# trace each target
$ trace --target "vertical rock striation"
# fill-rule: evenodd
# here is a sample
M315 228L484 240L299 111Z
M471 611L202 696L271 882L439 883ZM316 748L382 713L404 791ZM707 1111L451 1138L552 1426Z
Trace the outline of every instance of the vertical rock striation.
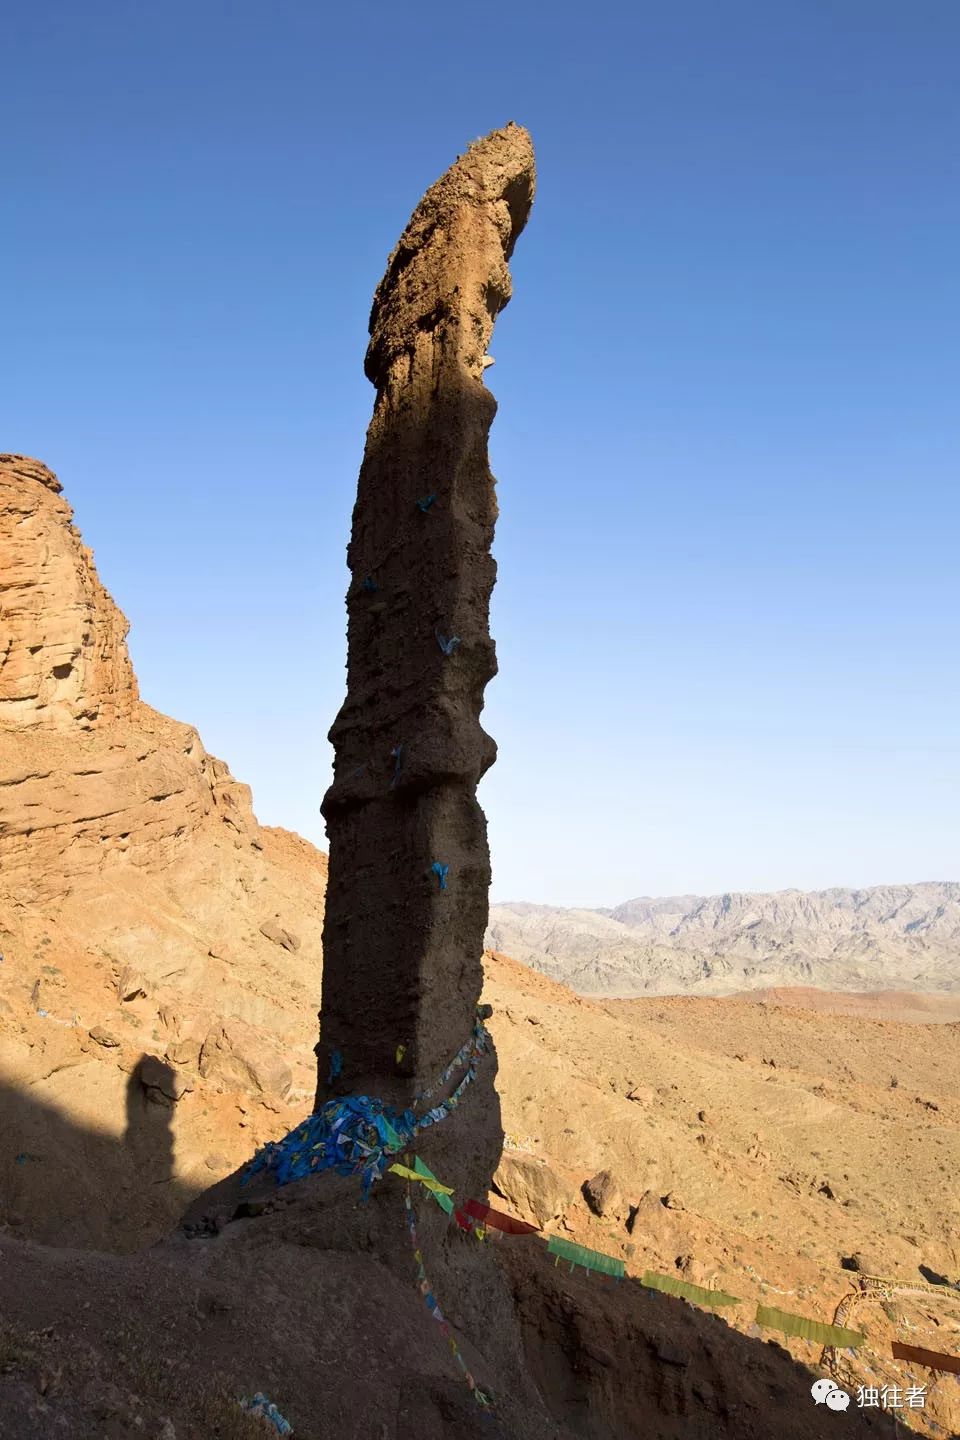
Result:
M329 735L335 749L334 781L322 804L330 841L317 1104L343 1093L375 1094L403 1108L435 1081L470 1033L481 988L490 870L485 818L476 798L477 783L496 757L495 745L479 725L485 686L497 670L488 613L496 566L490 552L497 510L486 445L497 403L482 382L494 321L510 297L509 257L531 209L535 180L533 149L528 132L512 123L477 142L427 191L400 239L374 297L365 370L377 392L359 480L349 553L347 697ZM499 1140L491 1068L485 1068L469 1096L472 1172L480 1185L489 1177ZM483 1113L494 1116L481 1133L474 1128Z

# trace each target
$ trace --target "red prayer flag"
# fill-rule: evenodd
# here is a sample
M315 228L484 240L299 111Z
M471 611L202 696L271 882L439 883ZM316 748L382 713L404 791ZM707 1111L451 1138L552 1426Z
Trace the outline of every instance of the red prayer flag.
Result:
M912 1361L933 1370L960 1374L960 1357L932 1351L893 1341L892 1346L893 1358Z
M464 1209L467 1214L491 1227L509 1234L520 1235L538 1233L538 1227L519 1220L478 1201L471 1199L465 1202Z

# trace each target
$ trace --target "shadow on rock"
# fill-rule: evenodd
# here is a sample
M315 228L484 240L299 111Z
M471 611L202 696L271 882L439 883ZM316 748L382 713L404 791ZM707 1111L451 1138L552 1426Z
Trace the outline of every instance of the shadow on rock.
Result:
M125 1098L125 1123L122 1133L80 1125L61 1110L39 1098L34 1091L0 1083L0 1226L8 1232L50 1244L128 1251L156 1241L167 1232L193 1193L174 1176L173 1103L180 1078L166 1062L145 1054L126 1078L126 1092L113 1088L101 1097L105 1124L120 1121Z

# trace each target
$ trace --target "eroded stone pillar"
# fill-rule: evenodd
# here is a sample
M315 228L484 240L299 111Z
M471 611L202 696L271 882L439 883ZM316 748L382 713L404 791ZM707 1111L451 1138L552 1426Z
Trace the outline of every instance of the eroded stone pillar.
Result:
M396 247L374 298L365 371L378 390L360 474L349 551L347 698L329 735L335 749L335 779L322 804L330 843L317 1104L344 1093L376 1095L403 1109L438 1076L470 1033L481 988L490 870L485 818L475 796L479 779L495 759L495 745L479 725L485 686L497 669L489 627L489 603L496 567L490 552L497 509L486 444L497 406L483 379L494 319L510 298L509 256L530 212L536 179L529 133L513 123L475 143L425 194ZM485 1065L464 1104L474 1118L494 1103L492 1065Z

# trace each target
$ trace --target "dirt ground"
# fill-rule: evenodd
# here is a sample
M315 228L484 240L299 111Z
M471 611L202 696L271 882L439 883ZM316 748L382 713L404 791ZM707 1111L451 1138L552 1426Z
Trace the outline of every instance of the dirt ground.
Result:
M436 1284L469 1366L493 1394L494 1410L489 1418L474 1404L407 1275L360 1249L328 1248L319 1241L315 1206L301 1196L263 1217L236 1221L206 1240L178 1239L134 1257L51 1250L0 1240L5 1316L0 1341L0 1436L156 1438L254 1435L233 1397L268 1392L301 1440L354 1436L394 1440L412 1429L432 1440L453 1436L517 1440L722 1435L754 1440L829 1436L838 1422L809 1398L810 1373L778 1347L738 1335L721 1320L637 1286L557 1271L537 1241L506 1242L482 1257L487 1283L510 1287L519 1319L522 1344L512 1361L501 1354L501 1338L481 1328L487 1294L459 1294L450 1282L470 1239L451 1233L430 1251L445 1282ZM894 1435L893 1421L876 1413L853 1411L846 1425L854 1434ZM401 1226L395 1190L382 1207Z
M224 1154L207 1172L213 1191L183 1181L164 1203L189 1208L190 1231L171 1229L165 1205L152 1212L148 1248L125 1254L105 1252L103 1215L113 1216L115 1251L131 1249L128 1228L152 1186L132 1179L121 1198L96 1181L103 1142L64 1120L66 1168L52 1149L15 1169L32 1176L31 1207L0 1231L0 1435L103 1437L256 1436L236 1401L263 1390L303 1437L486 1435L522 1440L798 1436L894 1433L894 1415L857 1407L855 1385L926 1385L924 1409L895 1412L900 1427L937 1435L960 1432L960 1381L892 1361L890 1340L960 1354L960 1292L941 1282L958 1280L956 1175L960 1116L960 1025L907 1023L735 1000L588 1001L502 957L487 956L485 997L493 1004L505 1146L490 1202L521 1217L539 1212L542 1229L624 1260L624 1281L555 1266L540 1236L477 1240L448 1224L426 1195L415 1197L428 1274L470 1369L496 1398L495 1418L482 1415L418 1293L403 1220L401 1181L386 1179L364 1209L351 1182L326 1178L281 1190L239 1191ZM847 1323L865 1332L863 1349L841 1358L852 1404L842 1422L809 1397L820 1349L753 1326L758 1301L827 1322L859 1280L847 1262L911 1288L860 1303ZM641 1286L645 1269L726 1290L744 1303L714 1314ZM242 1096L216 1096L224 1150L244 1149ZM52 1229L43 1212L69 1217L77 1195L73 1248L37 1244L30 1232ZM287 1131L295 1105L259 1110L258 1138ZM177 1111L206 1105L203 1085L159 1116L161 1129L185 1122ZM593 1212L580 1187L605 1170L611 1176L600 1215ZM84 1208L102 1207L84 1238Z

